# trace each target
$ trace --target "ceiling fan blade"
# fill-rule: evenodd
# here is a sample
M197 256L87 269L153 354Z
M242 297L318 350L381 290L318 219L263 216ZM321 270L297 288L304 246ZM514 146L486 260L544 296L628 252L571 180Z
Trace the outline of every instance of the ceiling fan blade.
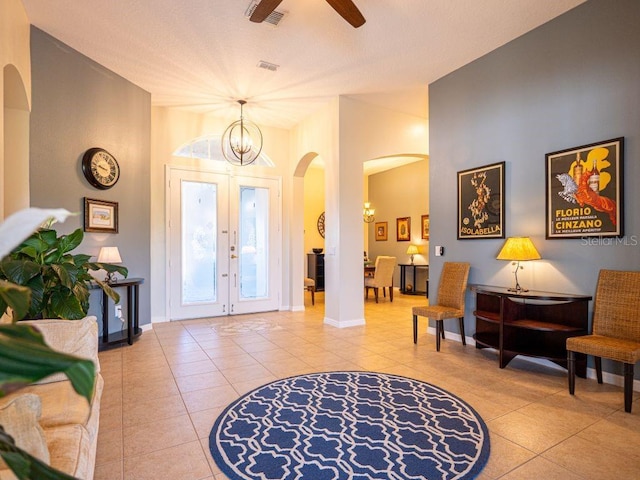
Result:
M259 4L256 7L250 18L250 21L258 23L262 22L278 7L282 0L261 0Z
M361 13L352 0L326 0L334 9L338 13L349 23L355 28L362 26L366 21Z

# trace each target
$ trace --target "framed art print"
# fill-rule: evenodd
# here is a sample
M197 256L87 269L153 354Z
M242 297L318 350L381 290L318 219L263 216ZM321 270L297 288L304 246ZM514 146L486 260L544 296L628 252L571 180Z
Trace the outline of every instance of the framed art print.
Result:
M388 239L388 222L376 222L375 225L375 240L378 241L387 241Z
M504 216L505 206L504 184L505 174L505 161L485 166L458 172L458 239L472 239L505 238Z
M430 229L429 220L429 215L422 215L421 218L421 230L422 234L421 238L427 240L429 240L429 227Z
M402 218L397 218L396 222L397 230L397 241L410 241L411 232L410 221L410 217L400 217Z
M597 237L620 237L624 235L623 222L623 153L624 137L546 154L546 239Z
M88 198L84 198L84 231L89 232L118 233L118 203Z

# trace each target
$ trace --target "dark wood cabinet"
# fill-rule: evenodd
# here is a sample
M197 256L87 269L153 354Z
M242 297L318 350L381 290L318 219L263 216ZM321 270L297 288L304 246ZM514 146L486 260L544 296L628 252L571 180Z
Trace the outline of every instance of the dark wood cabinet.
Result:
M319 254L311 253L307 254L308 260L308 271L307 276L315 281L315 287L316 291L324 291L325 282L324 281L324 254Z
M500 368L504 368L516 355L522 355L547 359L567 369L566 338L588 334L588 304L590 296L539 291L513 292L503 287L480 285L471 285L470 289L476 293L476 331L474 335L477 348L493 348L498 350ZM576 374L582 377L586 376L586 355L579 355L576 359Z

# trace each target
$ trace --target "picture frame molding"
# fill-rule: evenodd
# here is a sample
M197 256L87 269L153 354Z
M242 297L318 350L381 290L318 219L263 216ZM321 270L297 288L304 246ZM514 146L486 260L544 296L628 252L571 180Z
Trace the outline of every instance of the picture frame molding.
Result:
M94 233L112 233L117 234L119 226L118 225L119 218L118 203L116 202L108 201L84 197L84 231ZM109 221L103 224L98 219L99 208L109 213Z

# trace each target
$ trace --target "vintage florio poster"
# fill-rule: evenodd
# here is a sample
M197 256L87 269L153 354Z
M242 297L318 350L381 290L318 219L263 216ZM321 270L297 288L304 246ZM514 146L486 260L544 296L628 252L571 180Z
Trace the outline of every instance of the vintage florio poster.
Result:
M623 236L623 197L622 193L623 137L607 141L552 153L546 155L546 235L548 239L559 238L569 238L617 236Z

